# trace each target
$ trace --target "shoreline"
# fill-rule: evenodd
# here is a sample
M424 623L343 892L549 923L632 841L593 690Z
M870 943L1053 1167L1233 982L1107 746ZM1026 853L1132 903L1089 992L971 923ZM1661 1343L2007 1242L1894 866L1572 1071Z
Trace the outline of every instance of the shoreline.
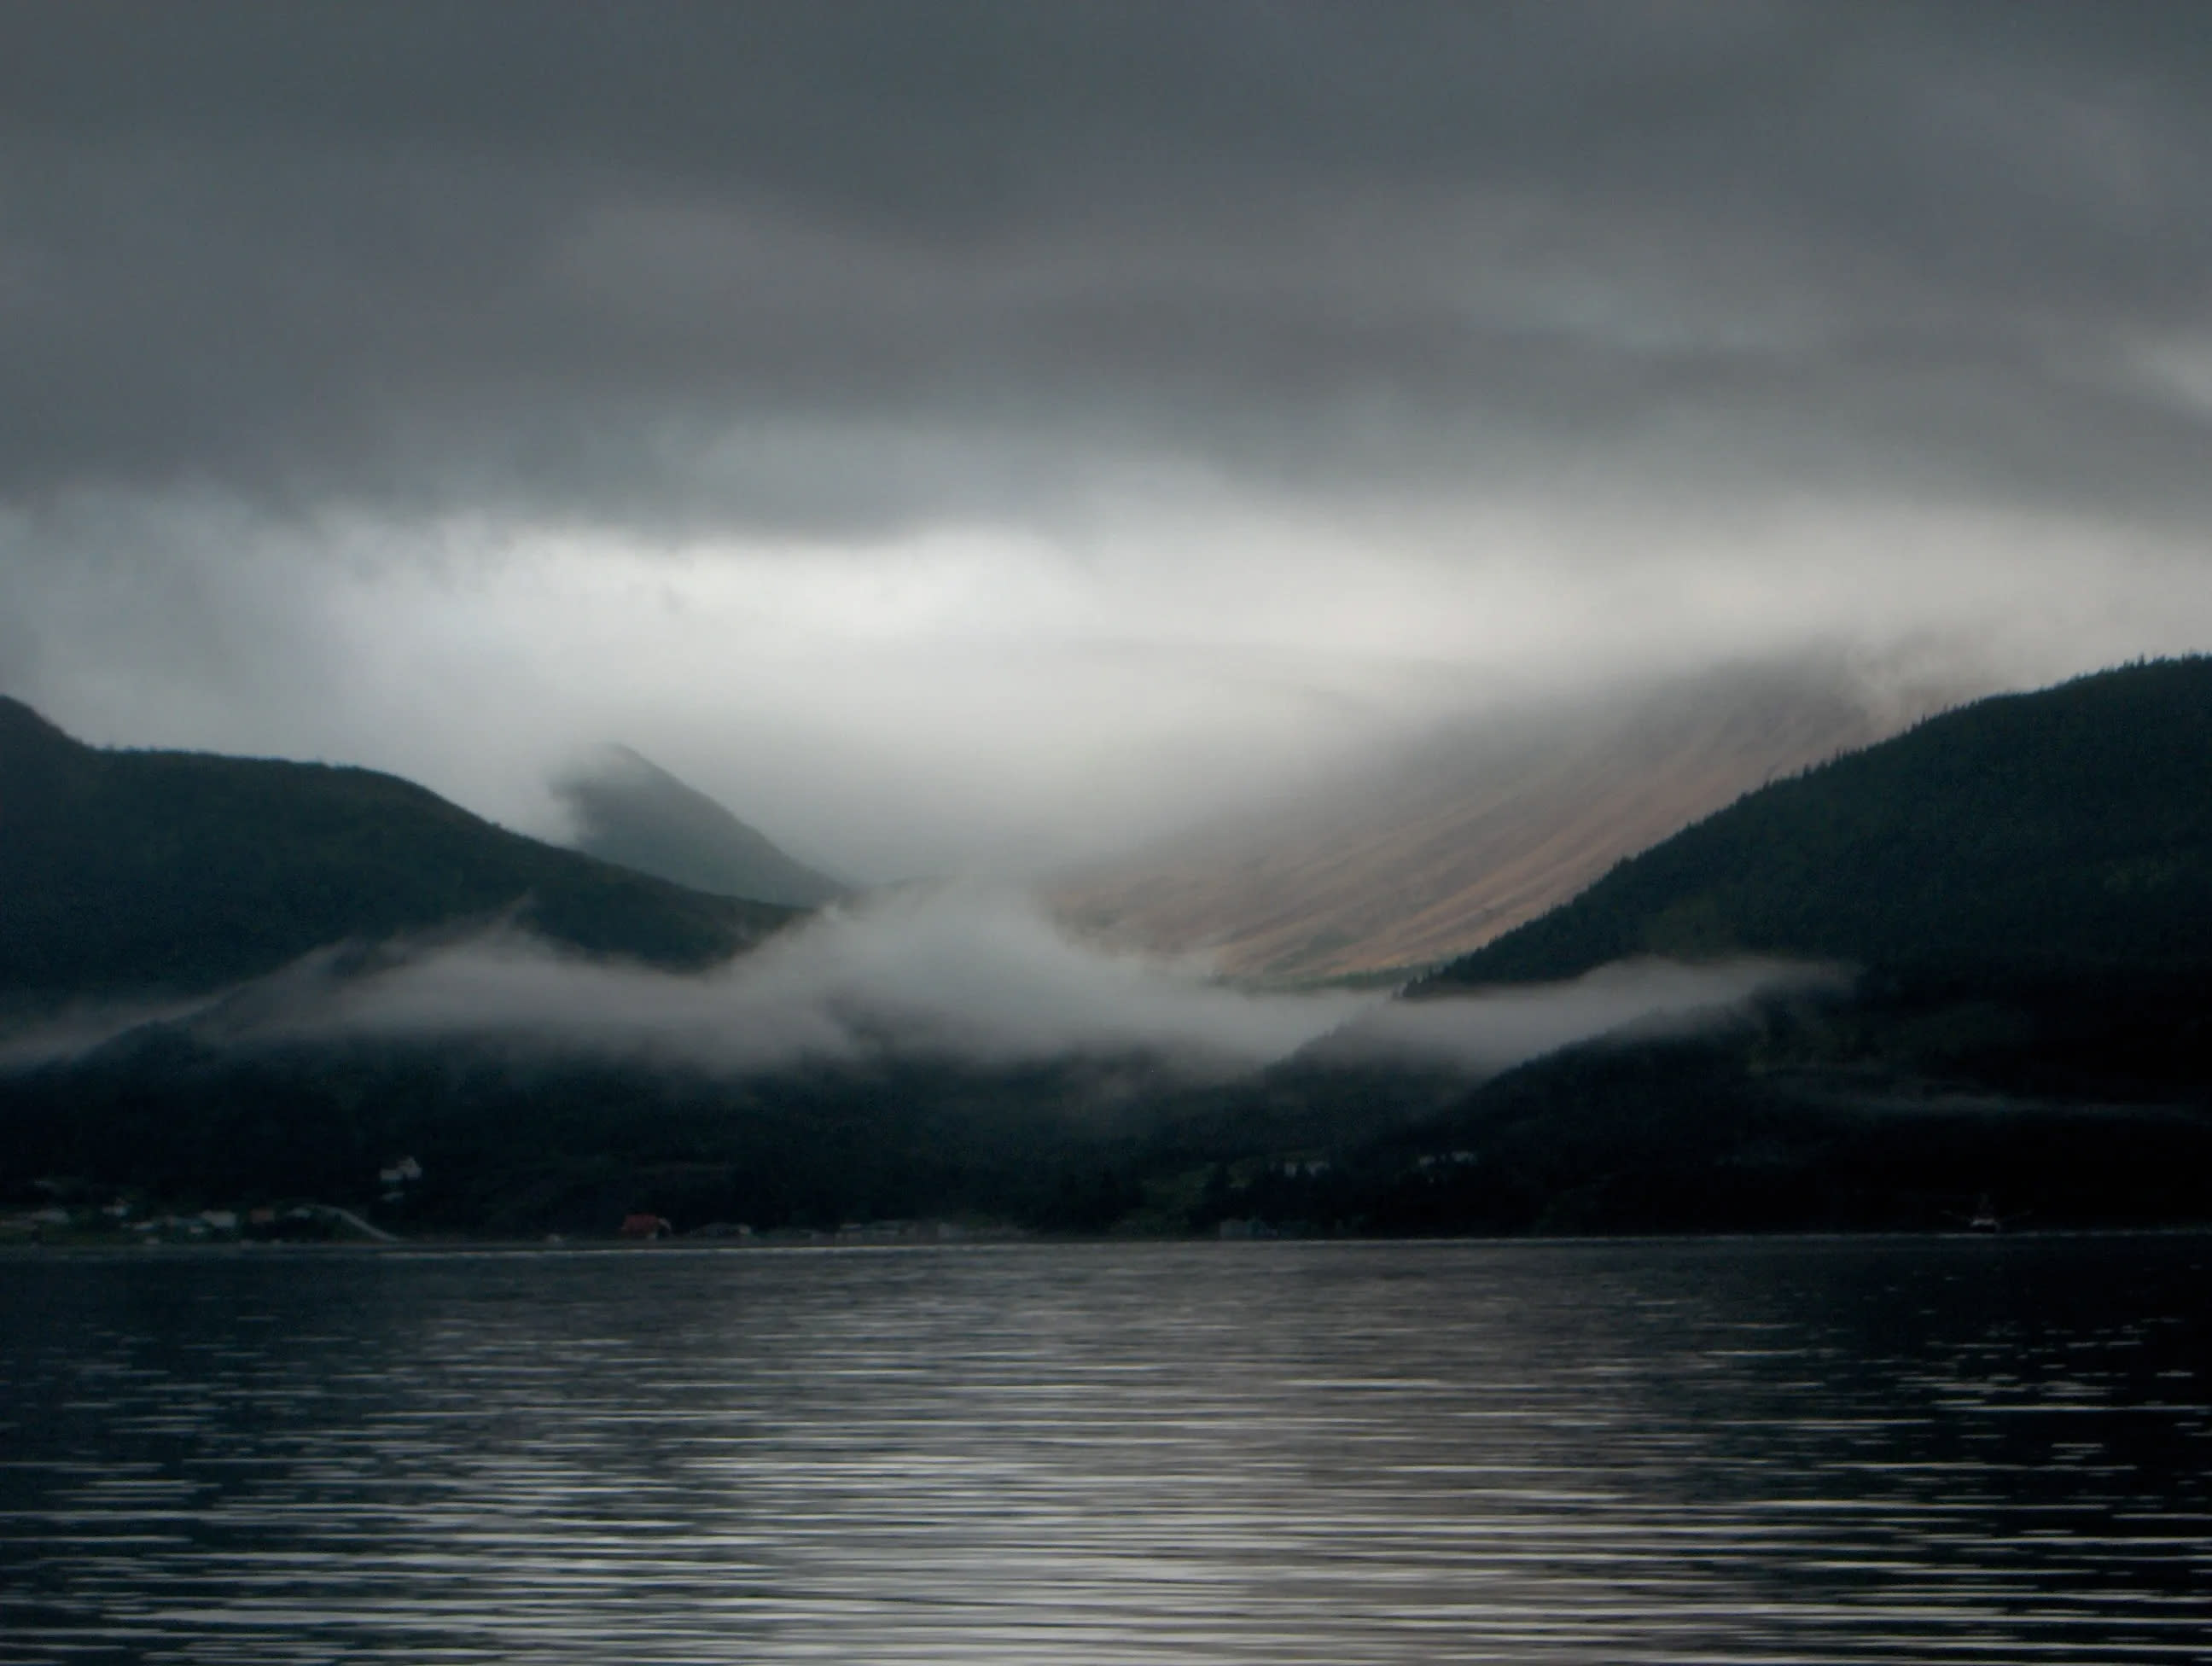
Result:
M2015 1243L2112 1238L2212 1237L2212 1220L2148 1225L2027 1228L1996 1232L1957 1229L1813 1229L1750 1231L1301 1237L1225 1240L1206 1234L1173 1236L1026 1236L934 1242L793 1242L752 1243L665 1241L633 1244L609 1239L431 1238L343 1242L111 1243L94 1241L0 1243L0 1262L48 1259L121 1260L349 1256L426 1257L449 1256L709 1256L806 1253L956 1253L1093 1248L1158 1249L1214 1246L1231 1253L1289 1248L1435 1245L1537 1246L1800 1243Z

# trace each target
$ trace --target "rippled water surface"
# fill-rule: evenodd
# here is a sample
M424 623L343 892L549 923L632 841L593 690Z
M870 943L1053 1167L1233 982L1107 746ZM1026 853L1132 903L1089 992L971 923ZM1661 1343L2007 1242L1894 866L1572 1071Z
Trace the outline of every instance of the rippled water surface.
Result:
M0 1657L10 1661L1214 1662L2194 1660L2212 1628L2212 1426L2205 1330L2212 1239L2188 1237L1496 1244L1291 1244L481 1255L250 1253L0 1262Z

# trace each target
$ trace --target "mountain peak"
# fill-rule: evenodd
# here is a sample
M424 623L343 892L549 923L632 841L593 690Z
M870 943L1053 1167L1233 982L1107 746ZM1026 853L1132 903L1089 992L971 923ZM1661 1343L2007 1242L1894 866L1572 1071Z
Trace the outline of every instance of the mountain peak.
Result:
M25 702L0 694L0 747L12 752L29 748L78 749L82 745Z
M365 769L180 751L97 750L74 741L23 703L0 698L0 1000L37 1002L107 994L199 992L268 973L315 948L482 924L520 910L533 931L568 948L673 967L715 964L781 925L787 911L703 896L502 830L409 781Z
M848 887L792 857L714 799L685 783L632 747L617 743L605 746L551 784L576 820L575 847L586 854L708 893L791 906L814 907L845 894Z

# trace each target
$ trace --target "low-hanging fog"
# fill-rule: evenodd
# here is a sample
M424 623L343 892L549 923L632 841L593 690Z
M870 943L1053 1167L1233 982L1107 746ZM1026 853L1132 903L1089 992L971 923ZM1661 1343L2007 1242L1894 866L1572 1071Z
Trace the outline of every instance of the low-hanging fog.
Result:
M2016 684L2211 641L2212 250L2197 230L2212 173L2212 31L2201 4L1699 3L1060 4L326 7L0 4L0 684L88 739L356 761L401 772L515 827L558 832L547 778L579 746L632 744L814 865L863 881L1085 860L1325 770L1414 729L1713 665L1814 654L1963 689Z
M1582 1040L1624 1029L1682 1028L1717 1021L1763 994L1835 985L1832 969L1753 959L1695 967L1662 961L1619 963L1571 982L1402 1002L1382 992L1255 993L1212 981L1200 964L1107 953L1065 935L1020 891L951 885L890 892L823 912L716 970L691 976L580 958L509 927L455 942L386 945L364 970L356 957L326 950L270 977L191 1006L88 1010L10 1035L0 1046L0 1068L22 1069L84 1055L142 1023L179 1023L204 1043L230 1049L349 1040L493 1042L550 1055L589 1055L745 1076L811 1065L921 1057L997 1067L1068 1057L1140 1055L1200 1078L1264 1067L1308 1048L1328 1061L1407 1064L1486 1074Z

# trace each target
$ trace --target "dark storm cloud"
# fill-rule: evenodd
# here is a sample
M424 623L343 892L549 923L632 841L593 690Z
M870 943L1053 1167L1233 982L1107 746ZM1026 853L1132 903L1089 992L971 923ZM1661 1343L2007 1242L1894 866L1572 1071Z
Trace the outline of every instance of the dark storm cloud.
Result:
M80 1L0 9L0 496L32 503L69 486L210 484L265 501L501 508L620 520L849 526L1003 509L1081 487L1093 471L1176 457L1261 478L1331 483L1693 477L2173 510L2202 508L2212 379L2212 15L2198 5L1395 4L107 5Z

